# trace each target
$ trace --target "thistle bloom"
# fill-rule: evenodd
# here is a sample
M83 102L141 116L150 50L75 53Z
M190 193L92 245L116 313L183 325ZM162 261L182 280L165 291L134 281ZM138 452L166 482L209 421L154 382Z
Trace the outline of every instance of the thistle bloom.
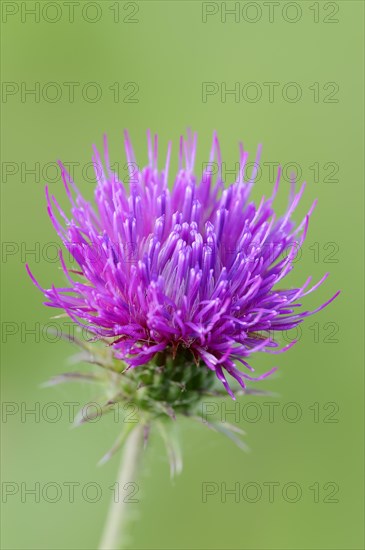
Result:
M256 173L255 168L247 182L243 180L248 155L240 143L240 168L236 181L227 187L222 180L221 157L218 139L214 134L209 162L199 180L195 174L196 134L180 140L179 167L171 192L168 186L168 175L171 147L169 143L164 170L159 171L157 136L152 140L148 132L148 166L137 170L132 146L126 132L125 147L130 174L129 192L110 167L106 138L104 142L104 163L95 147L93 161L97 178L94 207L83 198L65 168L60 164L65 188L72 207L72 218L65 214L54 197L46 190L49 216L65 247L78 265L77 269L68 269L61 252L60 261L68 284L62 288L42 289L28 269L33 281L47 298L45 305L64 310L69 317L112 346L114 358L135 371L154 361L156 367L178 359L182 370L187 357L193 359L200 372L214 373L234 399L234 394L229 384L231 376L244 388L246 380L260 380L275 370L255 378L248 373L254 369L246 360L256 351L276 353L288 350L296 342L281 348L274 337L276 333L294 328L306 318L327 306L338 293L313 311L300 311L301 299L321 285L328 274L310 288L311 277L299 288L285 288L284 278L292 270L298 249L304 241L314 203L300 225L293 223L292 216L303 194L304 186L296 193L293 185L287 211L280 218L275 215L272 205L279 187L280 168L271 198L263 198L258 206L249 200ZM259 166L260 146L254 164Z

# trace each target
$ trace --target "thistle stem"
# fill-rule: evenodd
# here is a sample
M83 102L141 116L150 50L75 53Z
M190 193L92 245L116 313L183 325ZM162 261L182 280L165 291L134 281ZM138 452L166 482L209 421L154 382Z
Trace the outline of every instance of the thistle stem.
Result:
M143 426L140 424L132 429L125 443L117 480L117 490L110 505L107 519L99 548L99 550L120 550L125 542L126 528L128 525L130 513L130 508L134 504L128 500L123 487L128 483L135 482L139 465L144 442Z

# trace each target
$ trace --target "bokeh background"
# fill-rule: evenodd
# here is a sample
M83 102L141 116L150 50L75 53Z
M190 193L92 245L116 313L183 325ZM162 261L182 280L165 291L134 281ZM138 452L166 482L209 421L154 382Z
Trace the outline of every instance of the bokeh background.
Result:
M42 389L41 384L54 375L74 368L67 360L75 351L70 345L50 335L51 311L42 305L42 297L25 274L26 260L44 287L63 281L57 262L53 261L57 239L46 213L44 187L47 180L62 204L66 205L61 179L53 164L58 159L74 164L74 178L86 197L92 198L91 144L101 145L104 131L108 136L112 161L124 166L122 129L129 128L139 163L147 162L145 131L148 127L160 135L161 167L168 140L173 139L172 175L176 165L179 135L191 126L199 135L197 170L207 161L213 129L218 131L227 170L233 169L238 157L238 141L242 139L253 160L258 142L263 144L262 170L254 192L257 199L272 192L272 162L300 172L298 179L309 182L296 218L299 222L315 198L319 199L307 240L289 284L300 285L310 273L317 281L327 270L332 274L326 284L307 298L305 307L314 308L340 288L343 293L331 306L304 324L298 345L282 356L255 356L253 363L258 372L279 364L279 373L258 386L275 394L270 397L244 397L235 406L227 398L226 407L235 411L251 451L245 454L224 437L185 420L178 422L184 457L184 472L172 482L164 448L159 436L153 432L147 452L133 514L129 547L135 549L303 549L363 549L363 276L363 70L364 6L362 1L313 2L243 2L149 1L131 2L80 2L72 8L65 2L2 2L2 114L4 139L2 143L2 395L3 403L2 431L3 549L97 549L118 466L118 457L99 468L96 464L118 433L119 426L110 418L71 430L67 403L94 400L94 388L75 385ZM278 210L285 207L290 184L284 177L277 202ZM209 481L218 491L203 502L202 487ZM238 483L239 498L228 494L224 503L224 487L233 488ZM70 502L68 487L76 482L74 502ZM27 493L39 483L40 497ZM240 95L224 95L224 90L237 89ZM269 402L274 403L274 417L269 416ZM275 488L274 498L269 498L269 485ZM224 8L237 10L234 15L225 14ZM62 490L59 500L54 484Z

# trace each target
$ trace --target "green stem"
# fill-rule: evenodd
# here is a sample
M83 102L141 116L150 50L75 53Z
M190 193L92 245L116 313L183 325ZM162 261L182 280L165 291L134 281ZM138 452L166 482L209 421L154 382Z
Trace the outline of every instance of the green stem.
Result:
M125 543L126 529L127 528L130 514L130 507L134 504L128 501L123 492L125 484L135 482L136 479L144 442L143 425L140 424L133 428L126 441L124 446L124 450L118 475L117 484L118 490L111 503L99 550L118 550L122 548L122 544Z

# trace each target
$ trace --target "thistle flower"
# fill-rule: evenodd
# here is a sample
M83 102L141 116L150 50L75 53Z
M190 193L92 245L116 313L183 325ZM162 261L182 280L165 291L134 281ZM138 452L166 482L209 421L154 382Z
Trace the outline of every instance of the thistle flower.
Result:
M303 194L304 184L297 194L293 184L288 207L282 216L276 217L273 206L280 179L280 168L270 199L263 198L257 207L249 198L256 174L255 168L247 182L243 177L248 155L240 143L239 173L235 182L226 187L222 179L222 164L218 139L214 133L209 162L199 181L194 172L196 137L189 132L186 140L180 139L179 168L171 192L167 186L171 147L169 143L164 170L158 170L158 142L148 134L148 165L138 171L129 137L125 133L125 149L130 172L129 192L110 167L106 137L104 141L104 163L95 147L93 161L97 178L94 207L85 200L61 163L62 178L71 206L72 218L68 217L46 187L48 211L51 220L66 249L77 265L76 269L69 268L60 250L60 261L67 283L66 287L43 289L27 267L31 279L46 297L45 305L61 310L91 336L90 340L65 337L82 347L81 359L102 367L91 372L73 372L54 377L49 384L76 380L100 383L104 389L102 413L114 410L115 406L134 404L140 415L138 426L125 420L117 441L100 462L106 462L123 444L125 448L118 479L121 488L136 477L137 466L152 423L160 429L170 461L171 475L182 470L178 442L171 431L167 433L160 416L174 417L177 412L188 415L227 436L242 448L242 429L226 422L208 421L195 414L195 405L206 395L229 395L234 399L238 393L255 393L245 383L263 379L273 371L254 378L248 358L257 351L277 353L289 350L295 342L281 348L274 335L294 328L306 318L327 306L338 293L313 311L301 310L301 299L321 285L328 274L310 288L311 276L298 288L285 287L284 279L293 267L298 247L303 245L314 203L302 222L296 225L291 218ZM100 547L104 550L119 548L126 530L127 506L123 499L112 503ZM78 415L76 423L81 424L93 418ZM261 151L259 147L255 163L257 168ZM238 391L229 384L241 385Z
M249 181L243 181L248 154L240 143L239 173L235 182L226 187L222 181L221 156L218 140L214 133L209 162L200 179L194 174L197 134L180 139L179 167L171 192L167 186L171 147L169 143L164 170L158 169L158 140L148 132L148 166L138 170L129 137L125 132L125 148L130 174L129 192L111 168L106 138L104 138L104 166L100 155L95 146L93 160L96 176L95 207L85 200L61 162L62 180L71 205L72 218L68 217L46 187L48 211L51 221L69 253L79 265L76 270L68 269L60 251L60 262L68 284L64 287L43 289L26 266L34 284L46 295L45 305L63 310L76 323L84 327L112 349L113 371L122 372L135 382L134 392L143 386L149 388L148 399L179 405L194 391L199 396L213 384L215 374L231 397L235 398L230 382L233 377L245 391L247 381L261 380L274 371L255 377L248 373L253 370L247 359L256 352L277 353L287 351L296 341L280 349L274 334L294 328L307 317L323 309L336 297L337 293L313 311L300 310L300 300L324 283L328 274L310 288L311 276L298 288L285 287L284 278L292 270L298 246L303 244L315 202L301 223L295 225L292 216L302 196L305 183L296 194L293 184L286 213L277 217L273 209L273 202L279 187L280 167L270 199L263 198L258 206L249 200L256 173L254 168ZM260 146L254 164L258 166L261 150ZM219 168L213 175L212 164Z

